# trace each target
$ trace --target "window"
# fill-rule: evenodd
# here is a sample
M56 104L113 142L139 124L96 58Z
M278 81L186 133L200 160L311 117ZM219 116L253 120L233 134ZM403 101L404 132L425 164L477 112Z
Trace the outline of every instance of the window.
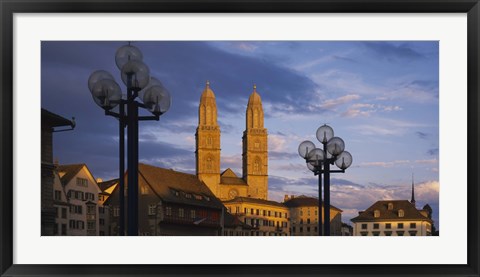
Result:
M400 209L398 212L398 216L400 217L404 217L404 210Z
M393 210L393 203L388 203L388 210Z
M282 215L282 212L279 212L279 216L281 219Z
M148 215L156 215L156 213L157 205L155 204L150 204L148 207Z
M300 219L300 224L303 224L303 219Z
M62 215L61 215L63 219L66 219L67 217L67 209L66 208L62 208L61 212L62 210Z
M392 235L392 231L385 231L384 234L385 232L385 236L391 236Z
M173 195L178 197L179 196L179 192L177 190L171 189L170 190L172 195Z
M67 229L66 224L62 224L61 227L61 235L65 236L66 234L67 236Z
M87 214L96 214L96 206L92 205L88 205L87 208Z
M307 215L310 216L310 210L307 210Z
M285 212L285 218L289 217L288 216L287 212L286 214Z
M247 214L247 208L244 208L244 213Z
M99 214L104 214L105 212L105 208L103 207L98 207Z
M61 191L59 190L55 190L54 193L54 200L61 201Z
M87 229L92 230L92 229L96 229L95 226L96 228L95 223L95 221L88 221L87 224Z
M76 223L75 225L75 220L70 220L69 223L69 228L71 229L75 229Z
M192 194L188 193L186 193L185 196L185 198L190 199L192 199Z
M299 229L300 233L303 233L303 227L298 228L300 229L300 231Z
M193 220L196 216L196 211L195 210L191 210L190 212L190 216Z
M307 227L307 232L310 232L310 227Z
M266 216L266 210L263 210L263 216Z
M404 227L404 223L398 223L397 226L398 229L403 229Z
M410 223L410 228L416 228L416 223Z
M271 216L271 211L268 211L268 216Z
M404 236L404 231L397 231L397 236Z
M114 217L118 217L120 215L120 211L119 207L114 207L113 210L113 215Z
M391 229L391 223L386 223L385 228L387 229Z
M183 218L184 216L184 209L183 208L179 208L179 217Z
M375 236L379 236L380 232L379 231L375 231L371 233L373 234L371 235Z
M374 223L373 225L373 229L379 229L379 224L378 223Z
M99 224L100 226L104 226L105 224L105 220L101 218L100 220L99 218Z
M363 229L367 229L367 224L362 224L361 227Z
M81 178L77 177L76 182L77 186L88 187L88 180L84 178Z
M374 213L374 217L376 218L380 217L380 211L379 210L375 210Z
M56 218L60 217L57 215L59 215L58 211L58 207L55 207L55 218Z
M319 215L318 214L318 209L315 209L315 216Z
M58 234L58 226L59 225L55 224L52 226L54 227L53 234L56 235Z
M170 207L166 207L166 214L167 216L171 216L172 214L172 208Z
M82 221L77 221L76 224L77 229L84 229L84 222Z
M307 224L310 224L310 218L307 219Z
M368 234L368 232L364 231L359 233L362 235L360 236L367 236Z
M418 231L409 231L409 235L412 236L416 236L417 232Z
M256 215L259 215L259 209L256 209Z
M278 212L275 212L274 215L274 217L277 217L278 216Z
M251 214L254 215L254 209L251 209Z
M292 227L292 232L295 233L296 231L296 227Z

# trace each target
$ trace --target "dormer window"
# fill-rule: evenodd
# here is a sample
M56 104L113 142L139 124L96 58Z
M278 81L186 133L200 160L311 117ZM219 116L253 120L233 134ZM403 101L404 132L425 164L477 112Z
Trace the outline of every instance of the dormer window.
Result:
M380 211L379 210L375 210L374 213L374 217L376 218L380 217Z
M388 210L393 210L393 203L388 203Z
M404 217L404 210L400 209L398 212L398 216L400 217Z

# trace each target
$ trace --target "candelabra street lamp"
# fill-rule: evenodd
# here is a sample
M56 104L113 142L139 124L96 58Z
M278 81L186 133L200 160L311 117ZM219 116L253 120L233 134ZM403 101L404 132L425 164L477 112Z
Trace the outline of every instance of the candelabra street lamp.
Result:
M125 169L124 160L124 130L127 126L127 164L128 174L127 183L128 189L127 204L127 235L132 236L138 235L138 120L159 120L160 116L168 110L171 104L171 99L168 91L159 80L150 77L150 70L143 62L143 55L139 49L129 44L121 47L116 51L115 60L117 66L121 72L121 78L126 87L126 94L122 95L120 87L109 72L102 70L97 70L90 75L88 85L95 103L105 110L105 115L113 116L119 120L119 191L120 208L119 223L120 228L119 235L124 235L125 205L124 201L125 195L124 176ZM147 110L153 115L147 116L139 116L139 107ZM137 98L141 99L143 103L138 102Z
M318 175L319 199L318 226L318 230L320 237L322 234L322 181L321 177L323 173L324 181L324 229L323 233L326 237L330 235L330 173L344 173L347 168L351 166L352 162L352 157L350 153L344 150L345 148L345 143L340 137L334 137L333 129L329 126L324 124L317 129L316 136L319 142L323 145L323 149L316 148L314 143L310 141L304 141L299 145L298 150L299 155L306 160L307 166L315 175ZM341 170L331 170L329 166L334 164Z

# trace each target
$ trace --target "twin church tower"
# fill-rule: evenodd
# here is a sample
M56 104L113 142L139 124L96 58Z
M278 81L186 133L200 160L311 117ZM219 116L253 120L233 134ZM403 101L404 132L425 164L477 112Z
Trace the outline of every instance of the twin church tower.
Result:
M196 173L198 178L205 183L216 196L222 200L232 199L238 196L267 199L268 193L268 155L267 130L264 126L264 114L261 99L254 86L253 91L249 98L246 113L246 128L243 134L242 140L243 144L242 161L243 172L241 179L229 168L221 173L220 170L220 142L221 134L217 119L217 109L215 96L207 80L206 86L201 96L198 115L198 126L196 132Z

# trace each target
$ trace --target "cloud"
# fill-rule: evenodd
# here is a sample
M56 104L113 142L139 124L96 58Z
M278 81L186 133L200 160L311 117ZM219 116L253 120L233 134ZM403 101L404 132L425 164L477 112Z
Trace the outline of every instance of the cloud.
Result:
M418 136L416 137L419 137L421 139L427 139L428 135L429 134L422 132L418 131L414 133Z
M439 148L433 148L428 150L427 149L427 154L433 156L435 156L439 154Z
M327 110L333 109L341 105L351 102L360 98L360 96L355 94L350 94L348 95L343 96L333 99L329 99L322 102L319 106L322 109L329 109Z
M356 103L352 105L343 113L342 112L342 116L347 117L361 117L359 116L367 117L375 113L380 112L385 112L400 111L403 109L399 106L388 106L375 104L365 103Z
M425 59L426 56L410 47L409 45L404 43L397 45L393 43L387 42L366 42L362 44L368 49L368 50L374 54L377 59L384 59L393 62L409 60L408 61L414 60Z
M387 136L391 136L404 134L411 130L411 128L420 127L425 127L426 125L418 123L400 120L389 119L385 118L376 118L375 121L371 121L369 124L365 124L353 126L350 128L354 131L364 135L376 136L380 135Z

